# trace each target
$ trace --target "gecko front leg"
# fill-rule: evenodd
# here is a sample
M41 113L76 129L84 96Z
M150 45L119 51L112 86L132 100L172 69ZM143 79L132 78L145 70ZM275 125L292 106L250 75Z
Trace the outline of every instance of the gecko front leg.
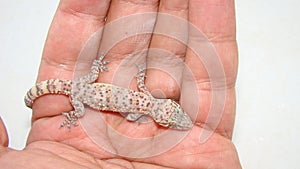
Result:
M146 69L146 65L145 63L143 64L136 64L136 66L138 70L138 72L136 76L137 80L137 84L138 90L146 94L151 97L152 97L151 93L148 91L145 85ZM127 114L126 119L129 121L138 121L139 123L143 121L147 121L151 118L145 116L144 114L136 113L129 113L131 114Z
M96 81L98 77L100 72L103 72L108 70L109 69L105 66L110 62L108 61L103 61L105 54L102 52L100 56L96 59L93 62L89 73L79 78L74 80L75 83L73 84L80 83L92 83ZM74 87L76 87L75 85Z

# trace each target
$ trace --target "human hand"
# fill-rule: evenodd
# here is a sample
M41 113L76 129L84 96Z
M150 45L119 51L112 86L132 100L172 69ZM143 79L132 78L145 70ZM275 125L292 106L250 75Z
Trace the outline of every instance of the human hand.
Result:
M131 150L130 144L119 142L105 126L100 127L94 126L105 140L101 144L109 144L113 152L106 151L93 140L82 125L72 128L70 132L58 128L63 119L60 112L67 112L73 109L66 96L54 95L46 95L36 100L33 106L33 122L26 148L20 152L5 147L6 135L2 135L2 143L0 165L4 168L95 168L241 168L239 162L235 148L231 141L235 110L235 93L234 89L237 67L237 53L235 35L234 2L229 0L218 2L214 0L208 2L200 0L180 1L171 1L163 0L159 2L155 1L102 1L98 0L84 1L74 1L62 0L57 11L48 36L41 63L37 81L54 78L65 79L73 79L74 70L78 68L78 57L84 46L105 24L112 23L119 18L132 14L161 11L187 20L205 33L214 46L224 69L226 84L219 86L222 92L226 91L225 103L223 112L211 120L207 120L210 114L210 108L212 100L212 87L210 78L219 79L215 77L208 77L207 69L196 54L184 45L173 39L162 35L142 34L122 41L109 50L105 59L110 61L109 66L109 71L100 75L99 82L113 83L118 75L120 65L124 64L124 59L128 54L138 52L148 48L157 49L162 49L174 54L174 57L184 60L185 65L190 69L194 77L196 86L198 91L192 91L198 97L199 113L186 111L195 119L195 125L183 140L169 150L144 158L131 158L130 153L127 157L119 145L127 145L126 149ZM179 96L192 95L189 78L180 75L173 77L159 70L147 70L147 79L146 84L150 91L157 91L161 95L176 100L183 99ZM142 124L137 127L136 123L129 122L116 113L102 113L105 120L109 126L119 133L132 138L154 137L164 132L165 128L158 127L152 123ZM92 46L105 46L106 41L121 30L110 29L115 32L104 32L91 42ZM147 56L147 65L155 65L157 58L147 52L142 52L138 54ZM175 72L184 72L184 68L171 62L169 69ZM199 139L204 130L212 132L206 141L200 144ZM89 111L82 119L84 123L92 120ZM159 148L160 141L151 145L153 149ZM125 32L129 27L124 26L120 28ZM148 23L149 29L157 27ZM189 35L188 39L193 39L193 35ZM0 133L5 133L3 127ZM123 152L122 157L118 153ZM91 61L92 57L86 60Z

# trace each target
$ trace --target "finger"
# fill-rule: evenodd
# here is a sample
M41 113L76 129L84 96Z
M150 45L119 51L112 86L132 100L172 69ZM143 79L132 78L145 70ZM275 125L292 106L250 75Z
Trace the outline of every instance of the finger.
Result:
M53 78L58 79L73 79L73 73L77 60L78 56L86 42L92 35L104 25L104 19L108 10L110 1L96 0L89 1L75 0L61 0L50 28L44 49L37 80L40 81ZM46 95L36 100L33 109L34 109L33 120L37 118L52 115L48 113L60 113L63 111L61 110L68 111L72 109L68 99L63 96ZM52 103L50 104L41 104L43 103ZM38 114L34 112L39 112Z
M0 152L2 152L1 149L2 151L2 147L7 147L8 145L8 136L6 128L3 122L1 116L0 118Z
M237 70L237 52L235 32L235 23L234 0L228 0L223 1L215 0L211 1L199 0L189 0L189 20L193 25L204 33L207 38L206 41L202 35L202 37L198 36L190 27L189 44L190 50L187 50L186 62L187 66L191 69L193 77L192 77L185 72L182 94L192 102L196 98L190 98L189 93L197 91L190 91L191 86L193 78L196 84L198 88L197 95L199 102L198 116L196 121L199 125L204 124L214 132L216 128L217 132L230 138L232 133L235 111L235 92L234 87Z
M111 84L122 87L137 90L136 77L138 70L137 66L145 62L145 60L151 37L156 18L156 14L158 5L158 0L141 1L137 0L113 0L110 6L105 26L103 30L103 34L99 50L99 53L103 52L106 54L104 60L109 60L108 71L100 74L98 80L99 82ZM107 121L112 126L119 126L121 121L127 124L135 124L127 121L117 113L113 113L109 114L105 114Z
M186 50L186 44L188 36L188 26L187 22L181 22L188 19L188 0L176 0L172 1L166 0L161 0L160 2L157 19L154 30L154 33L151 40L150 49L148 53L147 60L147 64L148 68L152 68L147 71L147 85L154 95L157 97L171 98L177 100L179 99L180 93L179 89L181 82L181 74L183 67L183 62ZM161 91L162 88L165 91Z
M39 72L38 81L51 78L69 78L72 72L78 56L84 45L91 35L103 26L107 11L109 7L109 1L98 0L88 1L80 1L62 0L59 5L50 28L44 50Z
M151 37L150 31L151 33L155 24L157 7L158 7L158 0L141 1L137 0L113 0L107 18L107 23L104 29L103 38L101 42L100 51L108 52L105 58L110 61L109 67L109 71L100 75L100 81L102 82L109 83L128 88L130 84L129 84L135 76L138 70L135 65L145 62L145 60Z

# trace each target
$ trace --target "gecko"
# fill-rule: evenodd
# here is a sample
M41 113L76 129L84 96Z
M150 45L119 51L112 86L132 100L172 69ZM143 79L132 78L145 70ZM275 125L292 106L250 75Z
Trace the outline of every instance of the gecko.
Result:
M100 72L108 71L107 65L109 61L103 61L105 54L101 52L101 55L94 60L90 69L89 73L73 80L50 79L38 83L28 91L25 96L24 101L27 107L32 108L35 99L47 94L60 94L69 96L70 102L74 109L69 112L65 112L61 113L67 118L61 123L60 127L66 127L70 130L71 126L78 126L77 122L79 118L84 117L84 105L88 106L93 109L103 111L107 111L118 112L122 114L127 114L126 119L130 121L136 121L143 116L150 116L155 122L161 126L177 130L188 130L192 128L193 124L189 116L178 103L171 99L161 99L153 97L146 87L145 84L146 71L145 66L137 65L138 69L138 72L136 76L137 80L137 86L139 91L132 90L106 83L96 83Z

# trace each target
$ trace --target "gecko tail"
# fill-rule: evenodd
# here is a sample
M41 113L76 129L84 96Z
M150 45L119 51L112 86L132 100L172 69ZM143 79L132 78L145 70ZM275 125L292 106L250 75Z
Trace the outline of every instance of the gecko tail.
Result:
M72 81L70 80L51 79L50 80L46 80L36 84L35 86L28 90L27 94L25 96L24 101L27 107L32 108L32 105L35 99L43 95L48 94L62 94L69 95L71 90L72 85Z

